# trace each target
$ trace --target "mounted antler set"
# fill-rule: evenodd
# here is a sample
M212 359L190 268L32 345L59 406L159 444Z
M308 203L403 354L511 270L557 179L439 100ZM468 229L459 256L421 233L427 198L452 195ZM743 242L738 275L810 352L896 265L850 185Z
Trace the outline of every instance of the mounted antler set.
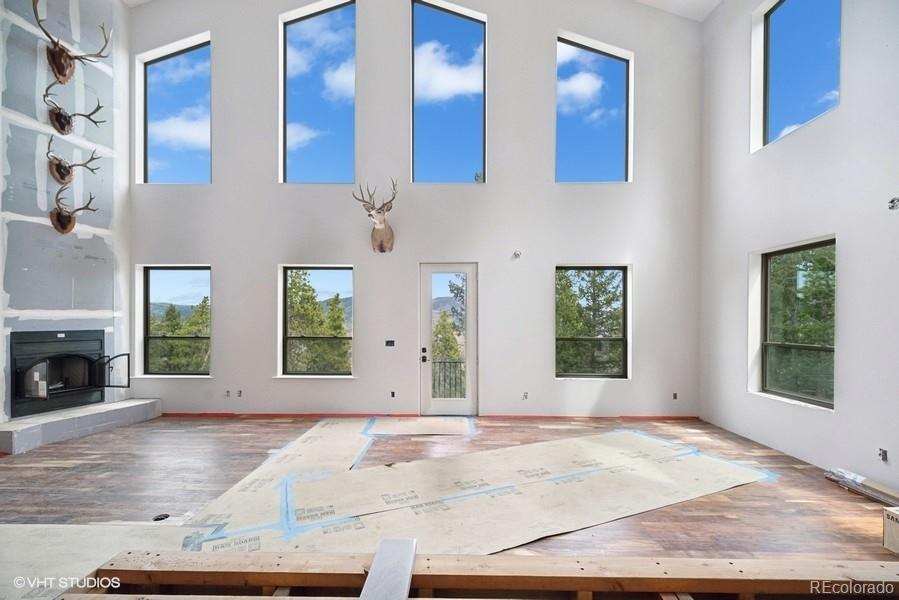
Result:
M68 135L74 130L75 118L81 117L89 121L98 127L102 123L106 121L93 118L103 107L98 99L96 107L89 113L69 113L51 98L56 95L50 91L58 82L53 81L46 89L43 96L43 101L48 107L48 113L49 121L56 131L62 135Z
M111 41L111 33L106 30L105 24L101 24L100 27L104 40L103 46L97 52L82 54L74 53L63 45L59 38L54 38L44 26L45 19L40 18L38 6L40 0L32 0L34 17L37 25L49 42L46 52L48 63L57 81L61 84L67 83L74 74L76 62L96 62L110 55L107 50Z
M55 199L56 207L50 212L49 217L52 225L59 233L64 234L70 233L75 228L77 212L86 211L95 212L99 209L92 208L91 205L96 196L90 193L88 202L80 208L74 209L67 206L63 203L63 195L68 189L69 185L64 185L57 191Z
M64 159L53 153L52 146L54 137L51 135L48 145L46 156L48 160L48 168L51 175L58 183L65 186L71 184L74 178L76 168L84 168L94 174L99 170L99 167L93 167L90 165L101 158L96 154L96 150L93 150L88 160L80 163L72 163Z
M373 250L380 253L392 252L394 245L394 231L386 220L386 213L392 209L394 201L397 195L397 183L396 179L391 179L391 197L376 207L375 195L377 188L373 190L367 185L364 193L360 183L358 196L353 192L354 199L361 203L373 223L373 228L371 234L371 241Z
M106 121L94 118L103 107L98 98L96 108L87 113L69 112L53 99L55 95L52 91L55 85L65 84L71 80L74 75L77 63L94 63L109 56L109 48L111 41L111 32L107 31L105 24L99 25L103 38L103 45L98 51L91 53L75 53L64 45L59 38L55 38L45 27L45 19L41 18L39 12L39 0L32 0L33 13L37 26L48 41L46 52L47 61L55 79L44 91L43 100L48 108L48 122L60 135L68 135L73 132L76 120L80 117L98 126ZM99 159L95 149L86 161L78 163L72 163L54 153L52 147L54 137L51 135L46 154L50 174L55 181L61 185L55 196L56 207L49 214L50 223L60 234L66 234L72 231L76 225L77 213L84 211L97 212L91 205L96 197L90 193L88 202L79 208L70 208L63 203L63 195L73 181L77 168L83 168L93 174L99 170L99 166L90 166Z

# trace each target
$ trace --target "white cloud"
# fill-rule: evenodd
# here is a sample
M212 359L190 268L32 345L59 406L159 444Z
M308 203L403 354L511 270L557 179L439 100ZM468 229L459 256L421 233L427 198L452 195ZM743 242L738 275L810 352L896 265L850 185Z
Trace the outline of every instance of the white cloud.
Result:
M453 63L448 47L437 41L432 40L424 43L414 49L415 69L414 75L416 100L427 102L438 102L447 101L459 96L470 96L483 93L483 44L477 48L467 63Z
M323 73L323 79L325 87L323 94L328 100L336 101L341 100L353 100L355 92L355 63L354 58L350 58L335 67L327 70Z
M286 49L286 69L287 77L292 77L303 74L309 71L311 67L311 58L310 53L306 50L300 49L289 43Z
M584 121L589 123L602 124L617 118L623 114L621 110L616 108L610 109L603 107L599 107L594 109L584 117Z
M595 104L599 99L604 83L603 79L597 74L586 71L580 71L567 78L557 80L557 103L560 111L567 114L583 110Z
M802 124L791 124L784 127L780 132L777 137L778 139L800 128Z
M820 97L817 101L817 103L824 104L831 106L835 105L839 100L840 96L840 92L838 89L834 89L827 92Z
M158 63L150 67L150 82L162 82L170 84L178 84L199 77L209 77L210 63L208 60L197 60L186 55L182 55Z
M352 27L335 24L335 19L326 14L293 24L288 27L288 38L286 52L286 68L288 78L307 73L322 54L351 51L354 38L354 31Z
M557 42L557 65L563 65L573 61L584 66L589 66L594 65L597 61L597 57L595 53L587 51L567 43Z
M301 123L296 122L287 124L286 137L287 151L292 151L304 147L322 134L321 132Z
M177 150L206 150L210 148L210 116L208 110L203 107L192 107L183 110L176 115L159 120L150 122L148 126L150 142L164 145Z

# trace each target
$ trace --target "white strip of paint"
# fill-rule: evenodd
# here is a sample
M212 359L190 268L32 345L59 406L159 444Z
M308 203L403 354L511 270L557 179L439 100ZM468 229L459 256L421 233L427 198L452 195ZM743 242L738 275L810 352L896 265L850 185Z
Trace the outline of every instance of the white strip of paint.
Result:
M113 238L113 232L108 229L81 224L77 224L73 232L79 239L88 239L92 237ZM4 211L0 213L0 218L7 222L17 221L24 222L28 222L52 227L48 217L38 217L18 214L18 213Z
M13 318L17 318L23 320L49 320L53 321L66 320L96 320L112 319L121 317L121 312L113 310L66 309L16 309L6 308L4 311L4 317L8 319Z
M28 129L49 135L59 135L49 124L43 123L31 117L9 109L5 107L0 107L0 113L8 122L17 124ZM114 150L106 146L92 142L80 136L71 134L65 137L65 141L73 145L87 150L96 149L99 156L106 158L114 158L115 154Z

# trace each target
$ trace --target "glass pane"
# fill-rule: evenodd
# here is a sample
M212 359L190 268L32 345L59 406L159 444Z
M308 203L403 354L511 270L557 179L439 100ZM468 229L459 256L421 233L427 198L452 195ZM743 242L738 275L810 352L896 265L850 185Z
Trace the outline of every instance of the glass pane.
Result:
M623 377L625 373L625 343L621 341L599 340L566 340L556 339L556 364L557 376L577 376L581 375L600 376L616 376Z
M47 381L48 361L42 361L21 373L17 382L16 395L21 398L44 399L48 397Z
M351 339L327 338L312 338L310 339L288 339L285 348L285 374L322 374L345 375L351 374L351 361L352 343Z
M286 330L286 337L321 337L353 337L353 285L351 269L287 269L285 286Z
M149 319L148 330L150 336L179 336L184 337L201 336L206 337L210 336L211 307L210 302L210 269L150 269L149 273L147 294Z
M834 352L815 350L767 346L766 382L765 387L768 391L780 392L800 396L833 405L834 397Z
M835 106L839 102L840 88L840 74L841 0L785 0L767 15L767 114L766 143L775 140Z
M157 338L148 340L147 372L157 374L208 374L209 368L210 340L206 339L161 339Z
M581 337L624 337L624 271L620 269L556 269L556 338Z
M559 40L557 44L557 83L556 98L557 112L556 139L556 182L623 181L627 180L628 69L630 64L626 60Z
M413 180L417 182L484 182L484 55L485 23L416 2L413 6L414 37L413 77L414 81L413 118Z
M431 350L432 398L466 398L466 375L465 366L466 344L466 292L467 288L466 273L432 273L431 293Z
M768 330L767 341L832 346L834 342L835 286L835 244L768 257Z
M284 141L286 162L285 181L293 183L353 183L355 176L354 164L355 70L355 4L351 3L285 25L285 136Z
M145 73L146 101L146 181L150 183L211 183L210 148L210 59L211 53L209 43L201 47L147 64Z

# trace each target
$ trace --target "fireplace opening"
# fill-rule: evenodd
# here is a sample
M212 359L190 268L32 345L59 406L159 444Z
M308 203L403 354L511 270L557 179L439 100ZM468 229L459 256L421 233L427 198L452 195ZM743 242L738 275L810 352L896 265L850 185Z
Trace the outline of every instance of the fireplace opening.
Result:
M107 387L130 387L130 357L127 353L110 357L105 354L105 333L101 330L81 331L13 332L11 338L11 352L14 377L11 411L13 418L105 401L104 392Z

